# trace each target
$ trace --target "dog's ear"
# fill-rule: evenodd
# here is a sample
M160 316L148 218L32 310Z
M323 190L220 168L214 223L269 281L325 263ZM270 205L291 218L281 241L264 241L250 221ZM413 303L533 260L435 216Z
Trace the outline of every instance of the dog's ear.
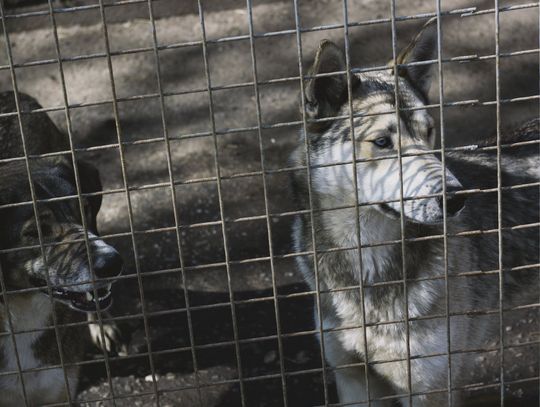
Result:
M99 172L93 165L83 160L76 160L77 167L80 186L82 194L101 192L102 188ZM66 157L54 157L54 161L49 162L57 173L57 175L63 178L75 186L75 173L73 168L71 159L67 159ZM89 218L91 228L96 229L96 218L102 203L102 195L99 194L86 197L83 198L88 202L90 211L90 220Z
M437 55L437 29L436 18L432 18L425 24L421 30L409 44L408 46L403 49L396 59L397 64L405 64L436 59ZM434 70L434 64L423 64L410 66L400 67L398 71L399 75L406 78L427 98ZM394 66L393 61L390 61L389 65Z
M12 209L10 208L0 208L0 249L3 249L7 247L6 243L8 243L10 239L9 232L13 222L9 221L13 218ZM20 202L22 199L17 199L16 192L8 183L2 183L0 186L0 206Z
M102 187L99 172L95 167L86 161L78 160L76 163L78 172L81 190L83 194L87 193L102 192ZM101 206L102 200L102 194L88 196L86 198L90 205L91 213L91 218L90 220L93 224L94 230L96 226L95 223L97 215Z
M348 97L347 77L346 72L329 76L323 76L308 79L305 86L304 91L306 114L312 119L335 116L343 104L347 101ZM313 64L308 73L309 76L328 73L341 72L346 70L346 63L345 56L341 49L332 42L328 40L323 40L320 44ZM351 75L352 85L354 88L359 83L359 79L355 75ZM321 123L313 123L315 128L320 127Z

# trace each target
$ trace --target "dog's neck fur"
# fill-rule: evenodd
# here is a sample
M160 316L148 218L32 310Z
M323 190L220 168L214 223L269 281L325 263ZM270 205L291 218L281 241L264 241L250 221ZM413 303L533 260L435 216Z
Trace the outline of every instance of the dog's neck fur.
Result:
M58 323L65 323L71 320L64 308L58 308L54 312L50 297L41 293L25 293L13 295L8 298L9 312L12 327L10 327L5 303L0 305L0 332L8 334L0 337L0 370L7 372L18 372L18 366L16 356L18 354L21 369L25 370L49 366L54 366L59 364L56 335L54 330L45 328L52 325L52 312L56 314ZM61 368L52 368L24 373L24 379L26 395L30 404L53 403L63 399L65 394L65 376ZM18 374L13 374L0 377L0 392L2 396L2 405L11 406L16 406L24 404ZM67 329L60 332L60 340L64 357L64 361L70 363L75 361L74 355L79 355L82 351L82 343L80 339L80 329ZM73 395L78 382L78 367L68 366L66 372L68 377L70 391ZM25 332L15 334L17 349L14 349L11 328L16 332Z
M350 264L350 271L355 283L358 284L362 272L363 281L369 283L402 279L401 228L399 220L393 219L373 209L360 209L358 225L356 221L356 209L351 209L332 211L326 211L315 217L315 224L317 232L321 231L324 233L317 233L317 246L321 246L325 249L335 248L350 249L342 252ZM359 227L362 246L375 245L371 247L363 247L361 251L362 259L360 263L358 247L358 231L357 226ZM385 242L397 242L399 243L378 245Z
M41 330L50 324L52 309L52 305L49 297L41 293L30 293L28 294L19 294L8 297L9 313L13 331L17 332L26 331L33 331L21 334L17 334L17 351L20 357L21 367L25 369L36 367L39 363L36 358L33 346L46 331ZM1 359L3 367L17 369L14 351L5 351L12 348L11 334L3 337L2 344L4 359ZM8 318L6 305L2 304L1 308L2 310L0 318L2 331L7 333L11 331Z

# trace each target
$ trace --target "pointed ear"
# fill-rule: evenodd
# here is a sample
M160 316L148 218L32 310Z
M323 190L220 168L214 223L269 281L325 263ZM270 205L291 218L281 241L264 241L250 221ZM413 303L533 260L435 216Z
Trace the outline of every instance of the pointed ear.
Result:
M99 171L94 166L87 162L82 160L77 160L76 164L77 166L79 176L81 191L83 193L93 193L102 191L102 186ZM101 206L102 200L102 194L87 197L91 210L91 217L90 221L94 229L96 229L96 218Z
M313 119L334 116L348 99L347 76L345 72L341 74L312 78L307 81L304 89L304 93L306 112L309 117ZM313 64L309 71L308 76L314 76L320 74L346 71L346 65L345 56L340 48L332 42L328 40L323 40L320 44ZM352 84L353 88L360 82L355 75L351 74L351 80L355 82ZM314 127L321 127L322 123L313 123Z
M407 64L416 62L432 60L437 58L437 27L436 18L432 18L425 24L421 30L406 48L400 53L396 59L396 64ZM435 64L424 64L422 65L408 66L399 68L399 75L405 77L426 97L426 99L430 88ZM389 62L393 65L393 61Z
M102 186L99 171L91 164L83 160L76 160L76 162L79 178L81 193L85 194L97 192L102 192ZM62 156L52 158L51 163L57 172L58 176L62 177L75 186L75 175L71 159ZM96 218L101 206L102 200L102 195L94 195L85 198L89 204L91 218L88 220L90 228L95 231L96 229Z

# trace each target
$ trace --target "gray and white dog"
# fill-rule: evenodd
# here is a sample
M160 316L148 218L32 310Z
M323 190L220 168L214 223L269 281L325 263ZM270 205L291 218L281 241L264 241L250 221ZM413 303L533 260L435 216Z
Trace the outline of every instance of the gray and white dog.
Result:
M427 25L397 58L399 122L396 113L395 77L392 65L385 71L350 74L354 120L352 129L349 117L349 96L345 57L337 46L327 40L321 43L304 89L304 102L308 123L291 158L292 166L307 166L305 142L309 144L313 225L307 217L296 216L292 234L296 252L317 251L316 268L312 256L297 257L297 265L313 290L320 288L321 321L316 310L315 318L318 329L322 327L325 357L335 371L339 400L345 405L367 405L367 400L393 396L370 404L384 406L399 402L409 406L409 396L415 406L448 406L449 362L451 367L451 387L459 387L475 362L474 354L461 352L484 347L491 341L498 348L500 321L497 183L497 157L493 142L471 149L445 153L447 169L433 151L436 135L434 120L425 108L433 64L418 64L414 62L436 59L436 25ZM539 122L535 119L502 140L501 167L503 303L505 321L511 320L516 305L538 304L539 193L537 184L527 188L507 188L512 185L538 183L539 163L538 144ZM307 172L296 171L293 177L293 188L300 203L306 208L310 205ZM405 256L402 256L400 212L404 214ZM452 405L462 405L463 399L458 391L452 393ZM398 125L401 133L401 175L398 154ZM446 216L448 239L443 239L443 221ZM446 201L442 197L443 175L446 183ZM357 161L355 178L353 163L353 143ZM531 140L528 145L514 146L510 143ZM358 250L358 235L364 248ZM362 366L366 360L369 364L366 372Z

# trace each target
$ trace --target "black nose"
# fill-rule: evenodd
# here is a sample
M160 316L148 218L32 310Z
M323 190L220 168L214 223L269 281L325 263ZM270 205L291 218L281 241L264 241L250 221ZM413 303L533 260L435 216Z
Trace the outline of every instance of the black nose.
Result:
M95 257L93 266L96 277L101 278L109 278L118 276L121 272L123 263L121 256L115 250L111 250L111 251L104 253L97 254Z
M456 215L464 206L466 199L464 195L453 195L457 192L463 189L460 187L452 186L448 185L446 189L446 205L447 215L452 216ZM443 204L442 198L438 198L439 205L442 210Z

